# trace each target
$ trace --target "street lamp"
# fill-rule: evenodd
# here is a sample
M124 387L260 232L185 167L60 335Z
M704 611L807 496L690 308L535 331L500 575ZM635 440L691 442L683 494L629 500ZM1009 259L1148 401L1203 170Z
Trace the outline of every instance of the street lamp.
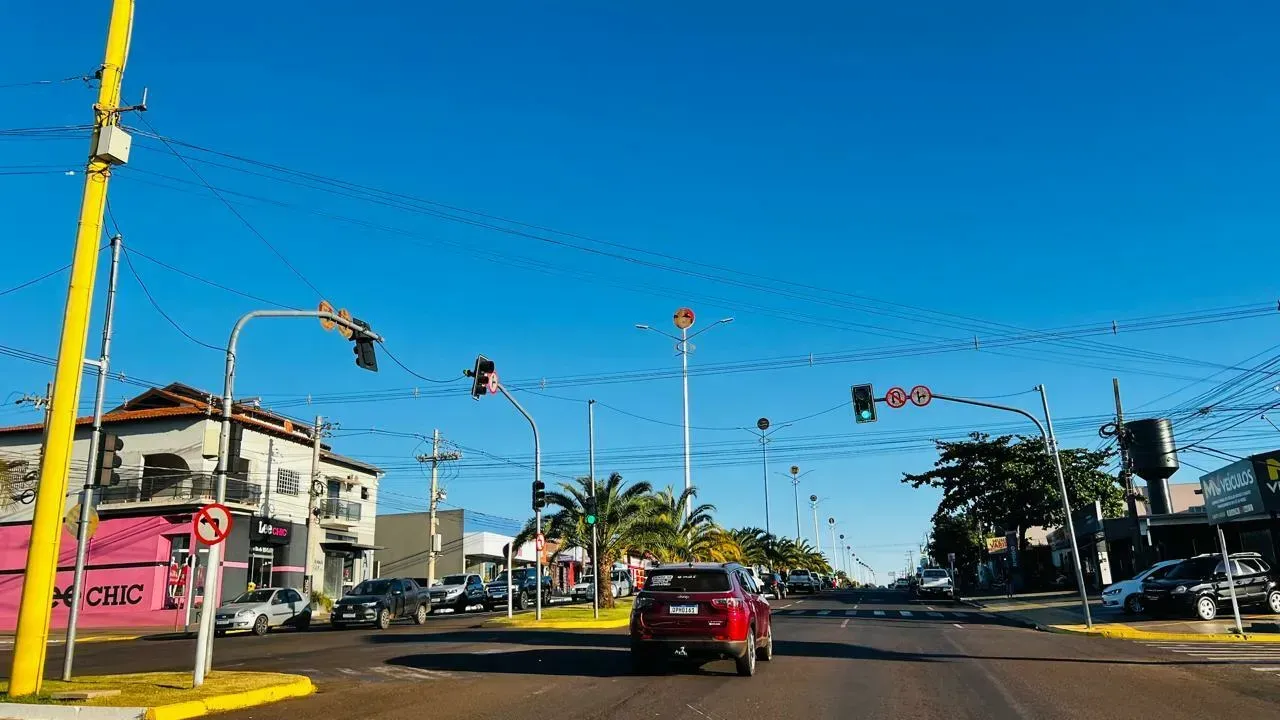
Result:
M684 460L684 485L686 492L692 487L691 480L688 374L689 340L719 325L732 322L735 318L731 317L718 320L692 335L688 334L688 329L693 325L695 317L693 311L688 308L679 308L674 315L673 322L680 331L679 337L645 324L635 324L636 329L655 332L676 341L676 349L682 360L683 408ZM686 497L686 517L691 516L692 504L692 497Z
M767 417L760 417L756 424L759 442L761 443L762 457L762 471L764 483L764 488L765 532L771 535L768 479L767 445L771 440L771 436L778 430L791 426L792 422L772 427Z
M812 508L816 549L821 554L821 542L818 521L818 514L817 509L820 503L828 498L819 499L817 495L810 495L809 500Z
M793 494L795 506L796 536L797 542L801 537L801 532L798 493L798 485L801 478L815 470L810 470L803 472L799 472L799 466L792 465L790 474L777 473L790 479L793 485Z

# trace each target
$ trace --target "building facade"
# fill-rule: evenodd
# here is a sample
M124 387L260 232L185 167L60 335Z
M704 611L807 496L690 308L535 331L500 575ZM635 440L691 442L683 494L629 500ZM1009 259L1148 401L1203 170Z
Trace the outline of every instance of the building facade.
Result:
M95 489L95 509L100 520L88 545L88 561L80 616L82 627L179 627L195 618L194 608L203 607L207 549L194 539L193 512L213 500L221 418L218 399L188 386L177 384L145 392L104 415L104 430L123 440L118 481ZM315 464L314 428L250 405L234 407L225 501L234 516L222 567L221 603L243 591L248 584L313 588L332 597L372 574L379 468L335 453L323 442ZM0 428L0 632L13 629L28 546L42 436L41 425ZM63 532L55 588L54 627L66 626L77 540L68 532ZM66 510L76 507L89 465L90 418L78 418Z

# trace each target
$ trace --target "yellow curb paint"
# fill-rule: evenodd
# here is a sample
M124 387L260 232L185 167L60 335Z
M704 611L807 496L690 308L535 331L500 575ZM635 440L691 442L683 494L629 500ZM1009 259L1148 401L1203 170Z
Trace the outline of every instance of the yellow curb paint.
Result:
M630 618L616 620L605 620L597 621L593 620L575 621L531 621L516 623L510 623L498 621L492 621L485 623L485 627L531 629L611 629L627 627L630 623Z
M1280 643L1280 634L1229 634L1225 633L1205 634L1144 631L1124 625L1095 626L1091 629L1081 625L1047 625L1046 628L1053 632L1118 639L1164 641L1179 641L1233 643L1237 642Z
M146 714L147 720L184 720L203 716L213 713L248 708L267 704L290 698L304 697L315 692L316 688L310 679L304 676L296 676L296 679L288 683L244 692L209 697L202 700L183 702L149 708Z
M131 636L93 636L82 638L77 638L76 643L98 643L135 640L140 638L140 635L133 635Z

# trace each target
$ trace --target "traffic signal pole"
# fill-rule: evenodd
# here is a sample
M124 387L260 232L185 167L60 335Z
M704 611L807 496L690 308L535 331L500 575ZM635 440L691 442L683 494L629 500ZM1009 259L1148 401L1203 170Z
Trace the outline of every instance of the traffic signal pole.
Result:
M113 0L103 62L98 74L100 84L84 185L54 375L54 382L39 475L23 582L19 604L8 691L9 697L23 697L38 693L42 685L64 509L81 382L104 211L112 163L100 150L99 142L105 130L117 130L122 79L128 53L134 7L134 0Z
M534 442L534 457L535 485L541 483L541 468L540 437L537 425L530 415L499 381L496 387L520 413L528 422L532 429ZM541 550L537 548L535 542L536 592L536 606L535 619L542 620L542 600L541 581L542 573ZM535 508L535 534L542 534L542 513L540 508Z
M94 485L99 471L97 459L102 437L102 420L108 370L115 304L119 262L122 240L118 234L110 240L111 260L100 355L96 364L97 373L92 425L88 455L89 461L80 501L80 513L77 531L77 546L69 616L66 632L66 642L62 676L62 681L70 681L72 676L77 629L87 555L88 534L87 530L91 517Z
M601 580L598 558L598 517L596 522L592 523L592 538L591 561L594 578L592 591L593 603L593 617L599 620L599 589ZM589 470L590 490L595 512L599 513L599 507L595 504L596 496L596 486L594 474L595 468L594 413L595 400L588 400L589 429ZM609 569L611 580L612 568Z
M331 312L320 310L258 310L247 313L238 319L229 336L226 354L218 452L215 476L215 502L221 504L225 502L233 405L233 393L238 339L246 324L254 318L317 318L343 327L379 342L383 339L364 325ZM200 687L212 666L214 619L216 609L220 601L222 564L224 541L209 546L206 570L206 579L197 635L193 675L193 687Z

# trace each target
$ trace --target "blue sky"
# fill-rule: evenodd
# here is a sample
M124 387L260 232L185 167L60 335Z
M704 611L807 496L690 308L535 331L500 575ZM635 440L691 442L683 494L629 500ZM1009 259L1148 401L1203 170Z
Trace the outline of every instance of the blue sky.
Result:
M796 462L809 471L799 489L826 498L822 507L874 567L893 568L925 531L937 497L899 485L900 473L929 468L933 455L918 439L959 430L1008 427L1013 418L943 404L882 412L878 424L855 426L845 402L852 383L927 385L952 394L994 397L1046 383L1067 444L1100 444L1086 418L1112 410L1110 377L1120 376L1129 407L1168 408L1210 385L1161 398L1271 345L1271 316L1140 333L1126 319L1274 302L1276 168L1280 166L1273 7L1204 9L1195 3L1085 3L1056 10L1019 3L814 3L699 3L600 8L601 3L506 3L482 8L288 1L229 3L213 14L200 5L143 3L137 14L125 96L135 102L148 87L151 127L188 144L580 236L484 220L518 233L502 232L400 207L302 187L256 166L180 147L196 168L331 301L374 323L403 362L429 378L451 378L483 351L512 383L548 377L544 395L520 394L542 428L549 472L585 472L586 398L597 398L599 469L663 485L681 483L679 378L574 386L549 379L679 367L670 343L633 325L667 328L675 307L692 305L700 319L737 318L698 339L692 367L978 337L978 349L693 377L694 480L728 525L764 525L758 445L742 427L832 411L778 431L770 448L773 528L794 532L790 482L776 474ZM336 449L388 465L384 511L422 505L426 481L410 460L416 439L356 432L359 427L428 434L434 426L463 446L523 463L531 452L527 427L509 406L408 376L384 356L377 376L354 369L349 346L304 320L252 327L243 344L239 391L303 418L319 412L341 423ZM139 137L130 164L112 181L111 204L130 248L180 268L279 303L309 308L320 299L157 141ZM0 290L68 263L81 180L55 171L83 165L85 140L0 136L0 166L47 166L47 175L0 175L10 247ZM109 1L10 7L2 38L10 50L0 85L81 75L99 63ZM220 355L186 340L158 315L125 269L114 366L137 378L219 387ZM262 304L200 284L135 256L134 264L162 308L196 338L220 346L236 316ZM525 517L530 472L469 453L448 475L449 503L507 517ZM85 124L94 95L79 82L0 88L0 129ZM53 355L66 275L0 297L9 322L4 345ZM995 346L1010 327L1045 329L1117 321L1120 334L1088 337L1107 353L1084 356L1079 344ZM5 392L42 389L49 368L0 356ZM394 388L393 400L305 404L306 395L355 398ZM1133 352L1160 352L1199 362L1151 363ZM1245 438L1228 450L1268 449L1270 440ZM32 420L31 412L8 407L0 421ZM987 326L921 308L1003 324ZM1035 409L1034 394L1008 400ZM134 390L115 383L113 401Z

